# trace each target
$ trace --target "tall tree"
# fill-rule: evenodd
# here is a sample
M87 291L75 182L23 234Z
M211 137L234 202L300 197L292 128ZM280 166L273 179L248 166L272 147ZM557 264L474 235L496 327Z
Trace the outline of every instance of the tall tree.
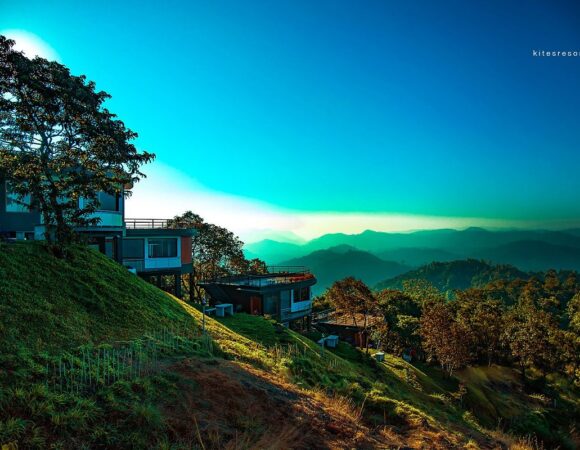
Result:
M420 338L418 333L419 325L419 319L421 315L421 307L417 300L406 293L401 291L385 289L377 293L378 307L383 317L383 323L376 328L375 339L379 341L383 350L399 355L407 351L418 350L420 343Z
M105 92L96 90L95 82L87 81L85 76L73 76L65 66L39 57L30 60L14 49L14 42L0 35L0 173L9 177L10 189L21 198L30 195L34 206L40 211L46 229L45 236L48 241L56 244L53 248L62 250L64 244L71 242L76 236L73 231L75 227L97 224L99 219L91 215L99 207L98 192L117 194L125 184L136 182L144 176L139 167L155 158L152 153L139 153L131 142L138 136L104 106L104 102L111 96Z
M327 292L327 296L337 312L350 316L355 326L360 328L366 342L366 350L368 353L369 335L369 329L372 317L377 313L377 308L378 304L374 295L365 283L352 277L348 277L334 283Z
M422 339L422 344L425 351L429 357L438 361L443 369L451 376L455 370L464 366L471 361L470 346L471 336L468 329L463 325L456 321L450 304L440 301L436 301L425 305L420 324L420 332Z
M543 370L544 374L555 365L558 359L558 342L561 338L560 331L555 321L548 312L542 310L535 306L528 295L524 292L517 306L511 309L506 315L504 331L502 338L510 350L513 357L519 364L523 378L526 379L526 368L535 367Z
M503 331L503 309L500 301L488 299L485 290L479 289L469 289L465 291L459 291L456 293L457 297L454 303L456 311L456 320L464 326L469 332L472 337L472 354L480 361L485 362L489 365L498 358L501 348L501 335Z

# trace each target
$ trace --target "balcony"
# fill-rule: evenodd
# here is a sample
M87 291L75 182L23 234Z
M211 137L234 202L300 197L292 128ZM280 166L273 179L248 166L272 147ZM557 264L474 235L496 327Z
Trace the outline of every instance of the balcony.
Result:
M258 289L278 285L284 285L310 281L315 284L316 280L314 276L309 270L302 266L269 266L267 274L253 275L236 275L221 277L211 280L206 280L205 283L213 283L238 286L253 289Z
M191 224L176 222L172 219L161 219L139 218L125 218L125 227L129 229L184 229L191 228Z
M189 223L181 222L183 223L177 222L172 219L135 218L125 218L125 227L128 237L163 236L175 236L190 237L196 235L196 229Z

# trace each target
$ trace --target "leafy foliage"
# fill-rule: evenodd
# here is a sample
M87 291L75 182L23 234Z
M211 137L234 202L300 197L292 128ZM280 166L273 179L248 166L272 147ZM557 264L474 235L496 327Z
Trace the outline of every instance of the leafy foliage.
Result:
M369 331L370 319L377 308L377 302L373 293L363 282L352 277L348 277L334 283L326 294L337 312L350 316L355 326L360 327L364 336L369 336ZM368 352L368 339L366 339L367 345Z
M250 274L261 274L267 272L266 264L258 258L247 260L242 250L244 243L233 233L227 229L204 221L202 217L188 210L183 214L175 217L168 222L169 228L194 228L198 231L192 239L192 258L194 265L194 273L195 279L194 288L195 292L190 293L190 298L202 298L198 284L201 280L210 280L222 276L241 273Z
M102 91L96 91L96 84L82 76L73 76L65 66L37 57L31 60L13 48L14 42L0 35L0 174L9 177L10 187L19 197L21 203L27 194L31 196L31 206L39 210L46 228L45 236L48 241L55 240L59 247L74 240L74 228L78 226L95 225L99 219L92 215L99 207L98 193L103 192L118 196L125 185L139 180L144 175L140 170L140 166L152 160L154 155L146 152L140 153L131 142L138 136L103 105L110 95Z

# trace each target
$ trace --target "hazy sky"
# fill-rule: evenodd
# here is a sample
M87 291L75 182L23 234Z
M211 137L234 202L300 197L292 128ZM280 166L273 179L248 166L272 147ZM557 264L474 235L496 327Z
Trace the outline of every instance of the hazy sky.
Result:
M580 225L580 57L532 57L532 50L580 51L580 5L574 1L456 1L310 1L66 2L0 0L0 30L8 31L24 49L58 59L76 74L85 74L113 96L108 106L139 134L138 146L156 153L159 159L145 171L151 176L138 187L127 208L130 216L162 217L190 209L209 219L230 227L251 241L270 229L310 237L329 231L394 230L470 225L563 227Z

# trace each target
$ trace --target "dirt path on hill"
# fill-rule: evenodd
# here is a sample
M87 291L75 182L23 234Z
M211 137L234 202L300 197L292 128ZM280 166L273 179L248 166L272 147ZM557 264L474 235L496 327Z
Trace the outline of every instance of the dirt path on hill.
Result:
M401 430L391 427L371 430L357 421L359 411L342 398L330 398L326 395L303 391L273 375L244 364L222 360L203 361L196 359L189 359L171 365L168 369L180 375L179 394L181 401L177 404L166 404L164 414L173 433L186 444L207 449L368 449L375 448L440 449L459 448L451 435L419 425L411 429Z

